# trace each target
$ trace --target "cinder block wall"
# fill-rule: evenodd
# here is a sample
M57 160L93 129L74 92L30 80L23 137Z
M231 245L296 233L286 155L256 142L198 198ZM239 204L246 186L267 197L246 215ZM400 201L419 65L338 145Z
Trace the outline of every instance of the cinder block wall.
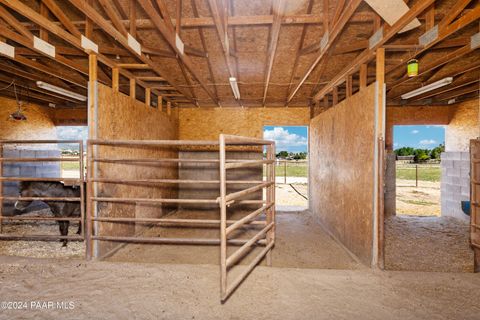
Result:
M53 178L61 176L61 168L59 162L23 162L11 163L7 162L3 164L3 174L7 177L49 177ZM35 148L11 146L4 146L3 155L6 158L25 158L60 157L60 150L50 149L39 150ZM3 194L6 196L19 196L19 182L11 181L3 182ZM4 202L4 215L9 215L13 213L13 202Z
M444 152L441 156L441 168L442 172L441 187L441 216L450 216L461 219L467 220L470 218L462 212L461 201L468 201L470 196L470 159L469 152Z

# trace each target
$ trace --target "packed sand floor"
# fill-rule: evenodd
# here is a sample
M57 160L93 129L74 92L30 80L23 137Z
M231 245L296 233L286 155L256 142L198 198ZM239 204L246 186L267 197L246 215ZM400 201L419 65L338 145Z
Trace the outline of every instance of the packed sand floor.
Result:
M277 207L288 206L304 207L307 208L308 206L308 184L294 183L289 184L276 184L276 194L275 201Z
M397 216L386 219L385 224L385 269L390 270L425 271L450 272L473 272L474 268L473 261L473 252L470 248L469 243L469 226L468 222L451 217L424 217Z
M429 273L411 272L375 272L368 270L330 270L257 267L235 293L222 305L219 300L219 271L217 266L96 262L87 263L77 260L55 260L0 257L0 301L27 301L28 307L23 310L0 310L0 319L115 319L331 319L366 319L370 320L401 319L478 319L480 308L475 292L480 292L480 276L476 274ZM73 308L66 310L31 310L31 301L44 301L61 302Z
M409 180L403 180L397 179L396 192L396 210L397 214L402 215L427 216L440 216L441 212L440 187L440 182L419 181L419 186L415 188L415 181Z
M295 212L277 212L276 219L276 244L274 248L272 258L273 266L278 267L307 268L347 269L361 268L360 264L354 259L334 240L329 236L315 220L309 211ZM128 244L107 259L111 261L168 263L179 264L219 264L219 246L196 246L186 245L180 246L149 244ZM203 238L218 237L218 229L185 229L152 227L141 236L150 237L156 236L167 237L199 237ZM193 216L198 217L203 215L207 216L213 212L188 211L188 212L180 211L169 217L176 218L183 217L187 218ZM244 259L243 264L248 263L257 254L253 252ZM239 247L229 246L229 255ZM246 238L251 238L251 234Z

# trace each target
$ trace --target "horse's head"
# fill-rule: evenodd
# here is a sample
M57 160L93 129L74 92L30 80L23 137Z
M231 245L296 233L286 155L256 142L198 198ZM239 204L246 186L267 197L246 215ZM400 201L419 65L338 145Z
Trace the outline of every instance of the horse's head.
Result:
M20 181L20 196L23 197L32 197L36 196L35 191L31 186L31 182L26 181L22 181L21 183ZM15 209L19 211L22 211L26 209L32 202L33 201L25 200L17 200L14 205Z

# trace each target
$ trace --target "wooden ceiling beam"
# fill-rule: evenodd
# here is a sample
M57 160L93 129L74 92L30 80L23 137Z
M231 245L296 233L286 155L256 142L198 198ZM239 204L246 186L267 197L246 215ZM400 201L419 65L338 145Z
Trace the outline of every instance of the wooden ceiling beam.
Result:
M408 100L409 101L417 101L433 97L453 91L466 86L474 84L479 82L480 80L477 75L474 79L470 78L459 81L458 80L454 80L449 86L432 91Z
M66 15L61 8L60 9L54 0L41 0L43 4L47 7L66 29L72 34L77 37L80 37L81 35L80 31L78 29Z
M153 62L150 58L146 57L143 53L139 54L132 48L129 46L127 38L104 18L91 6L81 0L69 0L72 5L73 5L91 20L98 25L109 35L115 39L127 50L132 53L132 55L150 66L154 72L162 76L167 82L176 87L177 91L183 93L187 98L191 99L192 98L167 75L169 73L158 64ZM133 74L124 70L126 69L121 69L122 73L129 78L136 78ZM110 67L114 67L117 65L104 57L99 56L99 62L101 59L110 61ZM137 81L138 84L144 87L148 87L147 84ZM154 11L153 7L149 7L150 10ZM156 94L161 94L159 93L153 92ZM6 0L0 0L1 1L8 1Z
M263 106L265 106L269 85L278 43L281 25L281 21L285 10L285 0L274 0L273 4L274 18L274 23L272 24L272 28L270 32L270 39L268 47L267 56L267 64L265 69L264 80Z
M296 54L295 59L290 77L289 86L286 92L286 100L289 97L294 80L298 67L300 59L302 55L301 52L302 52L305 41L306 36L308 29L308 25L304 25L302 29L302 33L300 39L299 46L298 46ZM308 0L307 13L308 14L312 13L313 5L314 0Z
M352 1L343 12L340 17L331 30L328 34L328 38L325 46L318 56L313 62L310 66L305 74L287 99L288 104L293 98L310 75L318 64L324 57L326 53L341 33L346 25L347 24L358 7L362 2L361 0L352 0ZM326 36L324 32L324 37Z
M223 8L219 8L216 0L208 0L208 1L217 33L220 42L222 47L226 64L228 71L230 77L236 77L236 74L233 68L232 64L230 60L230 48L228 34L225 23L229 23L222 18L222 13L226 10Z
M98 0L99 3L104 10L107 15L115 28L125 36L127 36L128 32L126 28L121 21L121 18L115 10L114 5L111 1L107 0Z
M2 19L15 30L19 33L28 38L33 38L33 34L11 14L10 13L6 8L1 5L0 6L0 15L1 19Z
M327 93L340 84L344 82L347 76L357 70L362 64L367 63L376 55L376 49L382 46L393 37L434 2L436 0L424 0L413 5L408 12L401 17L396 23L386 30L381 40L374 46L366 49L346 67L340 72L325 86L315 95L314 100L319 100Z
M463 88L464 89L457 90L452 93L449 94L447 93L443 95L436 96L435 100L438 101L447 101L451 99L456 98L470 93L479 92L480 88L477 81L475 83Z
M248 16L229 16L228 23L228 27L239 26L248 26L273 25L274 15L250 15ZM312 14L300 14L296 15L285 15L282 20L282 25L292 25L305 24L322 25L324 19L322 15ZM215 27L215 23L213 17L182 17L181 26L183 28L210 28ZM353 15L350 21L352 23L371 23L375 16L370 12L358 12ZM137 29L154 29L155 27L150 19L143 19L137 18L135 24ZM85 21L73 21L74 25L81 30L85 28ZM24 25L31 30L38 30L38 26L37 26L27 22ZM130 25L130 19L124 19L120 21L127 29ZM176 19L171 18L172 25L177 25ZM329 20L333 20L334 16L332 15ZM99 28L97 25L95 28Z

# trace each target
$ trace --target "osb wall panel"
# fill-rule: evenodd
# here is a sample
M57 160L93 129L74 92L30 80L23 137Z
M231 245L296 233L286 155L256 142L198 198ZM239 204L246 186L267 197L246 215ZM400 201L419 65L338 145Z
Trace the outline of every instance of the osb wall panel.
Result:
M469 151L469 140L474 139L480 136L479 111L479 100L471 100L451 106L451 118L450 122L446 128L445 137L445 145L446 151Z
M308 126L310 118L310 112L309 108L183 108L179 110L179 135L180 139L204 140L218 140L218 135L221 133L261 138L263 135L263 126L270 125L297 126Z
M8 98L0 97L0 139L56 139L57 137L55 126L50 117L50 113L44 108L30 103L22 108L23 113L27 116L27 121L16 121L10 119L10 114L17 110L17 105L16 101Z
M97 138L102 139L118 140L125 139L135 139L146 140L151 139L164 140L177 139L177 123L176 119L157 109L152 108L121 93L114 93L110 87L99 84L98 89L98 117ZM176 164L146 165L135 165L105 164L98 164L97 177L132 179L174 179L178 177L178 169ZM98 196L118 197L161 198L177 198L177 190L169 186L150 187L143 186L99 184ZM172 207L160 205L155 206L122 204L99 204L98 209L98 216L121 217L159 217L172 210ZM170 148L126 148L98 147L98 157L125 158L178 158L178 152ZM131 236L139 233L144 229L130 224L123 224L101 223L99 230L101 235ZM98 245L96 253L97 257L101 256L114 248L114 244L103 242Z
M87 125L87 108L58 108L60 109L55 109L51 112L53 121L54 121L55 125L60 126L70 126Z
M373 225L373 203L374 181L373 169L375 138L374 133L374 103L375 85L371 85L366 89L343 101L312 119L310 123L310 186L311 206L313 212L331 233L366 264L370 265L372 257Z
M445 125L449 124L451 115L451 109L447 106L387 106L386 125L386 150L393 150L393 127L396 125Z

